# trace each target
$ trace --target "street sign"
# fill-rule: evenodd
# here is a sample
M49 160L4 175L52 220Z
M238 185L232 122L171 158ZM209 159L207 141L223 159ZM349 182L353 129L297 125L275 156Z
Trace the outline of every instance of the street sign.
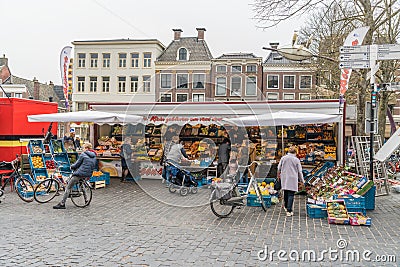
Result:
M400 51L400 44L380 44L382 45L378 45L378 52L396 52Z
M365 119L369 120L370 122L371 118L371 102L369 101L368 100L365 104ZM373 118L377 118L377 114L378 108L374 108L373 110L374 112L373 116L375 117Z
M339 63L339 68L343 68L360 69L369 69L370 67L370 61L344 61Z
M400 51L391 51L379 52L378 50L378 55L377 59L380 60L393 60L400 59Z
M369 45L365 45L363 46L341 46L339 50L340 53L342 54L346 54L351 53L349 54L358 53L369 53L370 49L370 47Z
M351 53L347 54L340 54L340 58L339 56L341 62L348 61L352 61L363 60L368 61L370 60L370 56L369 53Z
M365 132L366 134L370 134L371 132L371 121L366 119L365 122ZM376 134L378 133L378 121L376 118L374 121L374 129L373 133Z

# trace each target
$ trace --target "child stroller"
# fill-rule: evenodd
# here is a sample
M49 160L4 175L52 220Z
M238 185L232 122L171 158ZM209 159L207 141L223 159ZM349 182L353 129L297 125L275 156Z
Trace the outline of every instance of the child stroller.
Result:
M178 189L180 194L180 195L185 196L190 192L195 195L198 192L197 183L193 175L188 171L182 168L180 165L173 161L167 159L166 164L166 168L168 168L167 174L168 172L170 176L170 184L168 188L171 193L175 193Z

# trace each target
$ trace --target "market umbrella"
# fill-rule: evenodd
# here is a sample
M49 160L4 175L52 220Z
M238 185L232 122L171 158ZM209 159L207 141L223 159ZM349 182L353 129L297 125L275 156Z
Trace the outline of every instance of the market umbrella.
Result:
M246 116L235 118L224 119L224 121L240 126L270 126L293 125L314 124L327 123L338 122L342 119L342 115L332 115L313 113L298 112L278 111L279 112L266 113L266 114Z
M140 116L116 113L88 110L86 111L69 112L61 113L56 113L44 114L32 115L28 116L28 121L31 122L92 122L98 124L126 124L124 123L135 124L142 123L144 119Z

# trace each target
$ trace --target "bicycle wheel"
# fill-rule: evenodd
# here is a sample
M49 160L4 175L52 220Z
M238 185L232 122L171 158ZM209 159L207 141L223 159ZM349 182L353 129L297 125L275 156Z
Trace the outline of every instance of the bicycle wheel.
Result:
M34 191L34 199L39 203L46 203L52 200L58 193L60 188L60 184L55 179L49 178L40 182L36 187Z
M254 186L255 188L256 194L261 204L262 209L266 212L267 211L267 207L263 199L263 197L261 193L261 191L257 183L256 182Z
M34 198L33 194L34 188L32 184L29 180L21 176L17 178L15 182L15 189L17 193L17 194L23 201L27 202L31 202L35 199Z
M216 201L211 201L210 204L211 209L214 214L215 215L220 218L225 218L229 216L233 211L234 207L233 205L225 205L223 201L224 200L214 200Z
M71 201L73 202L75 206L83 208L89 205L92 199L92 190L90 186L89 186L87 182L80 180L73 188L71 194Z

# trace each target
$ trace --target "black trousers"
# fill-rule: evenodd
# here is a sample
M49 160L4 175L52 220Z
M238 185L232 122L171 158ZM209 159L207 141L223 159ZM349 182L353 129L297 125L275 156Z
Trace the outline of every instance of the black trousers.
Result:
M287 210L287 212L292 212L295 191L287 190L283 190L284 192L284 205Z
M224 163L218 163L217 168L217 176L220 177L221 177L224 172L228 166L228 163L222 162Z

